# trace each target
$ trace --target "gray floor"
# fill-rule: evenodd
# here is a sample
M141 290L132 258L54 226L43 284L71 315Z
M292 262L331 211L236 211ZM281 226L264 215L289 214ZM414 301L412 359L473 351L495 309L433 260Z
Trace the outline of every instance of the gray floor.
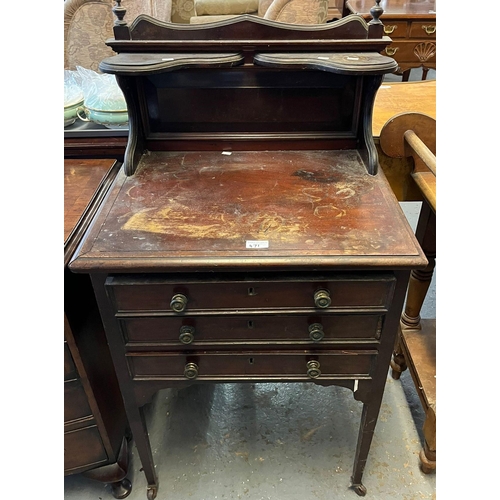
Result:
M306 384L229 384L192 386L186 389L160 391L151 405L147 407L151 442L160 483L157 500L271 499L276 500L354 500L358 497L349 487L362 403L353 400L351 391L333 386L323 387ZM419 470L418 455L422 445L421 427L423 422L423 413L409 374L405 372L397 382L388 375L384 398L363 480L368 492L366 497L375 500L415 500L436 499L436 474L425 475ZM113 500L109 487L80 476L65 477L64 498L68 500ZM133 485L129 500L146 500L146 482L136 450L132 441L129 477ZM434 280L422 312L424 318L435 318L435 284ZM401 203L410 225L415 226L420 208L420 203Z

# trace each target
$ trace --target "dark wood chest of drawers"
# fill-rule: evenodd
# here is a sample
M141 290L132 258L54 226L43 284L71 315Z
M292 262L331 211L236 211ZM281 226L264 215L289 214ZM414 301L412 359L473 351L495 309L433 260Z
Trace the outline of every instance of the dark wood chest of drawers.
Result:
M120 165L110 161L81 160L65 160L65 215L64 276L65 280L64 323L64 474L69 475L80 473L90 478L111 484L115 498L125 498L131 492L131 484L126 478L128 463L127 441L125 437L127 430L127 419L99 312L89 277L85 275L76 275L67 269L67 265L101 203L117 172Z
M408 2L404 0L389 0L384 3L384 12L382 19L384 26L384 33L392 38L392 43L384 49L383 54L392 57L398 62L399 72L403 74L403 80L407 81L412 68L423 68L424 79L429 69L436 69L436 6L434 0L426 0L418 2ZM370 18L369 10L373 5L372 0L346 0L346 8L349 12L361 15L366 19Z
M347 387L364 406L351 485L360 496L366 492L361 480L379 410L410 271L426 265L426 260L378 164L371 131L371 112L375 94L384 74L396 68L393 60L378 54L390 41L359 20L297 30L245 16L210 28L196 27L183 32L174 26L139 18L131 28L131 40L115 40L117 56L102 62L101 69L116 75L127 99L132 124L125 161L70 268L91 276L127 413L148 484L148 499L156 498L158 484L143 409L159 389L208 382L310 382ZM301 52L273 52L289 44ZM202 37L205 51L193 52Z
M314 377L323 380L344 379L348 376L357 379L372 378L384 317L392 300L396 279L390 274L368 275L337 274L329 275L247 275L223 274L212 276L185 275L180 279L167 275L154 275L142 278L136 277L112 276L107 279L106 286L123 338L129 370L134 380L153 378L176 381L195 380L219 381L289 379L304 381Z

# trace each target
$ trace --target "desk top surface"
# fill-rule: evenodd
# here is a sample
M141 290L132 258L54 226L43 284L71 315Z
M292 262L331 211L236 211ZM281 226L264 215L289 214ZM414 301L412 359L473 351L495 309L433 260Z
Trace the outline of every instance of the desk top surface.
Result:
M383 174L369 176L357 150L341 151L292 151L234 152L226 155L222 152L153 152L143 157L134 176L126 177L120 172L93 230L72 269L84 271L102 269L140 272L196 269L201 270L248 268L259 266L300 269L315 266L336 266L340 268L393 267L421 266L425 260Z
M113 160L85 160L67 159L64 163L64 241L66 242L87 208L98 187L114 162Z

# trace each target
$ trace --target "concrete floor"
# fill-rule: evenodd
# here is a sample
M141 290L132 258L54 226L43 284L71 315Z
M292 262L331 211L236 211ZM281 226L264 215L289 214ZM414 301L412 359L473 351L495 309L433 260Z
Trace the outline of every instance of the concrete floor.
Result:
M160 391L147 409L151 442L160 483L157 500L271 499L276 500L353 500L359 497L349 488L362 404L353 399L351 391L334 386L322 387L307 383L285 384L218 384L195 385L185 389ZM419 468L418 455L422 445L421 429L424 416L410 376L406 370L399 381L393 380L389 374L381 410L363 479L368 492L366 497L375 500L415 500L436 499L436 474L424 475ZM64 499L69 500L113 500L110 487L80 476L67 476L64 481ZM146 482L133 441L128 476L133 486L129 500L146 500ZM435 281L421 312L423 318L435 318ZM415 227L420 207L420 203L401 203L411 225Z

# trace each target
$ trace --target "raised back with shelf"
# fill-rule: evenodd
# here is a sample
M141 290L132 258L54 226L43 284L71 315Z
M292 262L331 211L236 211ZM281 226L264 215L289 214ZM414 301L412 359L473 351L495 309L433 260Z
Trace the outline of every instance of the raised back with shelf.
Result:
M103 72L115 74L127 100L130 119L130 137L125 157L125 170L129 175L134 172L143 150L193 150L334 149L359 149L365 158L369 173L376 174L377 158L371 134L371 115L374 97L384 74L397 68L393 60L378 54L391 40L382 35L382 26L378 17L368 24L359 16L350 16L334 23L303 26L275 22L248 15L203 26L167 24L142 14L128 27L122 19L115 31L121 36L107 42L119 55L104 60L99 66Z

